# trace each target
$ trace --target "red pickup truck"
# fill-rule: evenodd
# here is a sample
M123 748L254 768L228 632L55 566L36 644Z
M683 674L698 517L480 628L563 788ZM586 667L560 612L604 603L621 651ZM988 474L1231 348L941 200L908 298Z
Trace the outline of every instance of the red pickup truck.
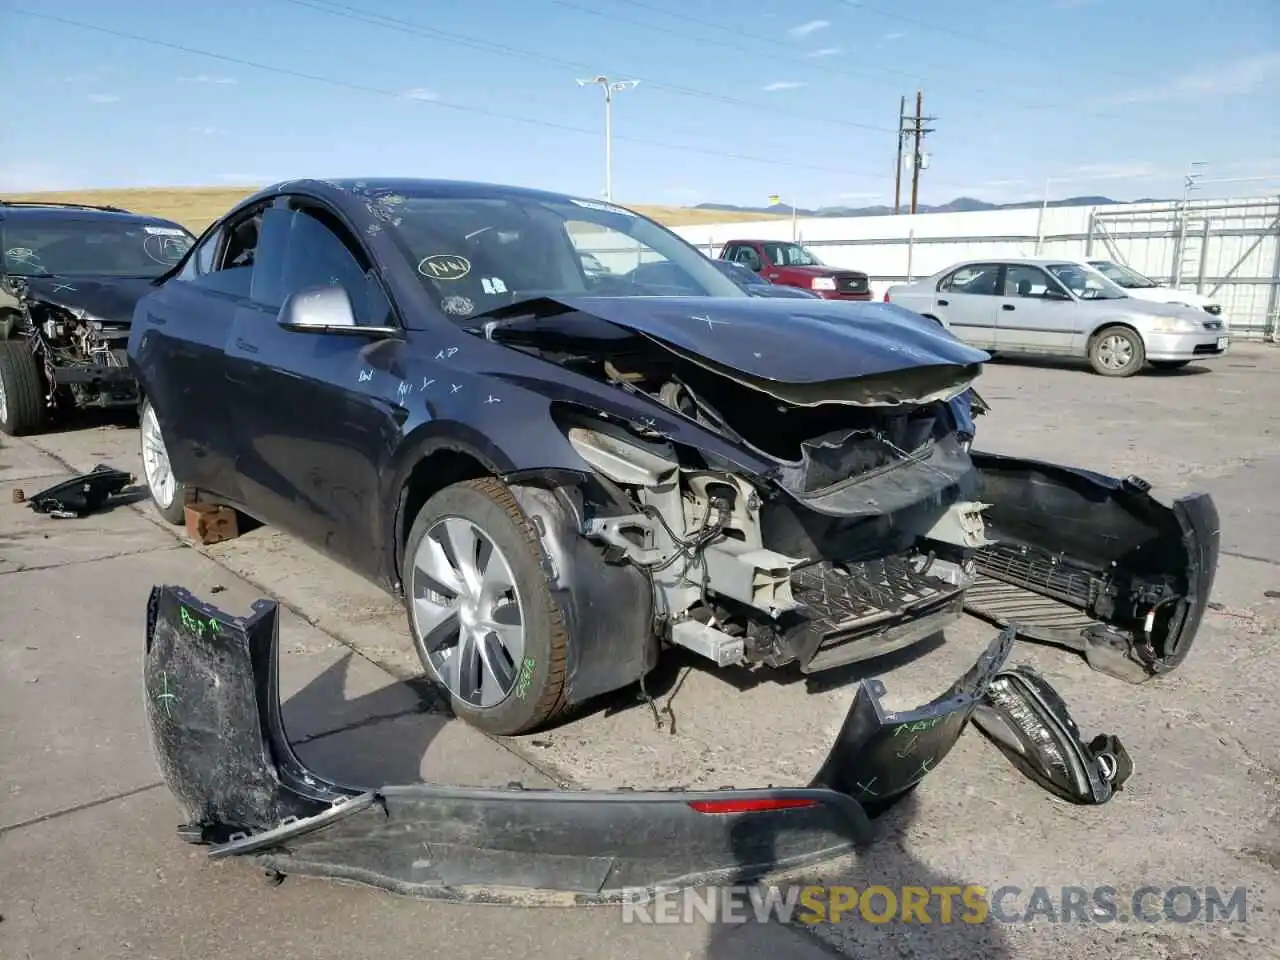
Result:
M724 244L718 258L745 265L770 283L800 288L812 292L825 299L867 301L871 299L869 279L865 273L824 265L811 251L795 242L768 240L734 240Z

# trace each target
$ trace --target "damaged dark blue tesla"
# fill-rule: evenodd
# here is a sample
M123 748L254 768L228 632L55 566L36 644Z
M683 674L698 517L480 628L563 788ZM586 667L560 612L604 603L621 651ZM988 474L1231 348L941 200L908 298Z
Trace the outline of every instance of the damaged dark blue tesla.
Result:
M174 523L197 492L292 534L405 599L411 636L426 672L449 690L456 714L493 734L519 734L551 721L568 706L643 680L667 646L687 647L716 663L820 671L910 645L936 633L968 608L1006 625L1019 610L1018 634L1075 648L1102 670L1139 681L1180 663L1197 629L1217 562L1217 518L1206 495L1161 506L1140 482L973 452L974 382L988 356L892 305L751 298L688 243L654 222L612 204L511 187L424 180L314 181L283 182L246 199L212 226L137 309L127 351L142 386L142 456L155 506Z
M1003 669L1017 636L1074 648L1099 670L1137 683L1174 669L1187 657L1212 588L1219 548L1218 515L1206 494L1159 504L1142 481L972 451L977 377L987 356L897 307L751 297L670 230L613 204L514 188L438 181L289 181L249 197L206 231L183 261L137 306L128 349L142 389L142 457L155 507L175 524L192 498L219 500L301 539L404 599L413 643L428 674L449 691L455 713L491 733L513 735L553 722L569 705L640 682L672 645L694 650L715 664L818 672L920 642L970 610L1003 626L967 673L936 699L909 712L886 712L878 680L860 685L830 753L809 784L792 787L597 792L333 783L304 767L289 746L278 697L277 607L263 600L250 617L232 617L174 585L152 590L146 641L147 708L159 763L186 816L182 835L218 856L251 855L273 871L339 877L416 895L500 899L519 889L610 900L631 889L753 877L852 850L869 838L869 821L941 763L971 719L1029 776L1076 803L1104 803L1130 774L1129 758L1113 735L1085 741L1062 701L1038 675Z

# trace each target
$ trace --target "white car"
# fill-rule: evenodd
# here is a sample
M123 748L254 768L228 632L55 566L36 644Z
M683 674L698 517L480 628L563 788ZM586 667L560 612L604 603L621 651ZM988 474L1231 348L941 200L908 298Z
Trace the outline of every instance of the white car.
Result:
M1103 259L1089 259L1082 262L1094 268L1123 289L1130 297L1151 302L1182 305L1202 310L1214 316L1221 316L1221 306L1210 297L1194 292L1161 285L1125 265Z
M1171 303L1155 303L1134 298L1095 269L1082 263L1049 258L995 258L964 261L913 283L891 286L884 299L946 326L955 337L972 346L1000 355L1052 355L1087 358L1097 374L1114 377L1131 377L1147 366L1166 371L1227 354L1230 338L1221 320L1195 308Z

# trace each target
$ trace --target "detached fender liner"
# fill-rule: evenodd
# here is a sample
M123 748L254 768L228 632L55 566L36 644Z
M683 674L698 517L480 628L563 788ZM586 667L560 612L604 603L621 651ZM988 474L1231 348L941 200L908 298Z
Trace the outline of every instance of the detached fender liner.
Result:
M1220 553L1220 519L1210 495L1196 492L1164 505L1149 494L1150 485L1136 476L1120 479L1077 468L972 451L978 480L974 498L986 504L987 535L998 542L977 552L978 579L966 595L966 609L1001 625L1013 625L1020 637L1061 645L1081 652L1093 668L1136 684L1176 669L1187 656L1198 631L1212 591Z
M209 844L211 858L250 855L271 872L346 879L421 898L505 902L599 903L680 886L729 881L746 882L857 850L873 838L871 818L912 788L949 753L1014 645L1012 629L997 635L971 670L937 700L906 713L886 713L880 702L884 687L874 680L861 684L830 753L812 784L798 787L712 790L592 791L475 788L429 784L359 786L335 783L307 769L288 745L278 691L278 609L274 601L258 600L250 616L239 619L208 605L178 586L156 586L149 599L144 676L152 740L163 775L186 819L178 834L192 843Z

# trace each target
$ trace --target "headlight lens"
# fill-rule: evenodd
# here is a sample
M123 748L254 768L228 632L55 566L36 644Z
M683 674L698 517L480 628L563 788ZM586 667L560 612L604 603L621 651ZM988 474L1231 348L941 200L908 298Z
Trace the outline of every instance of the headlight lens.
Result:
M1180 333L1195 332L1200 329L1199 325L1194 321L1185 318L1168 316L1169 317L1158 317L1153 320L1151 328L1154 333Z
M811 282L811 289L818 290L836 290L836 283L834 278L826 277L814 277Z

